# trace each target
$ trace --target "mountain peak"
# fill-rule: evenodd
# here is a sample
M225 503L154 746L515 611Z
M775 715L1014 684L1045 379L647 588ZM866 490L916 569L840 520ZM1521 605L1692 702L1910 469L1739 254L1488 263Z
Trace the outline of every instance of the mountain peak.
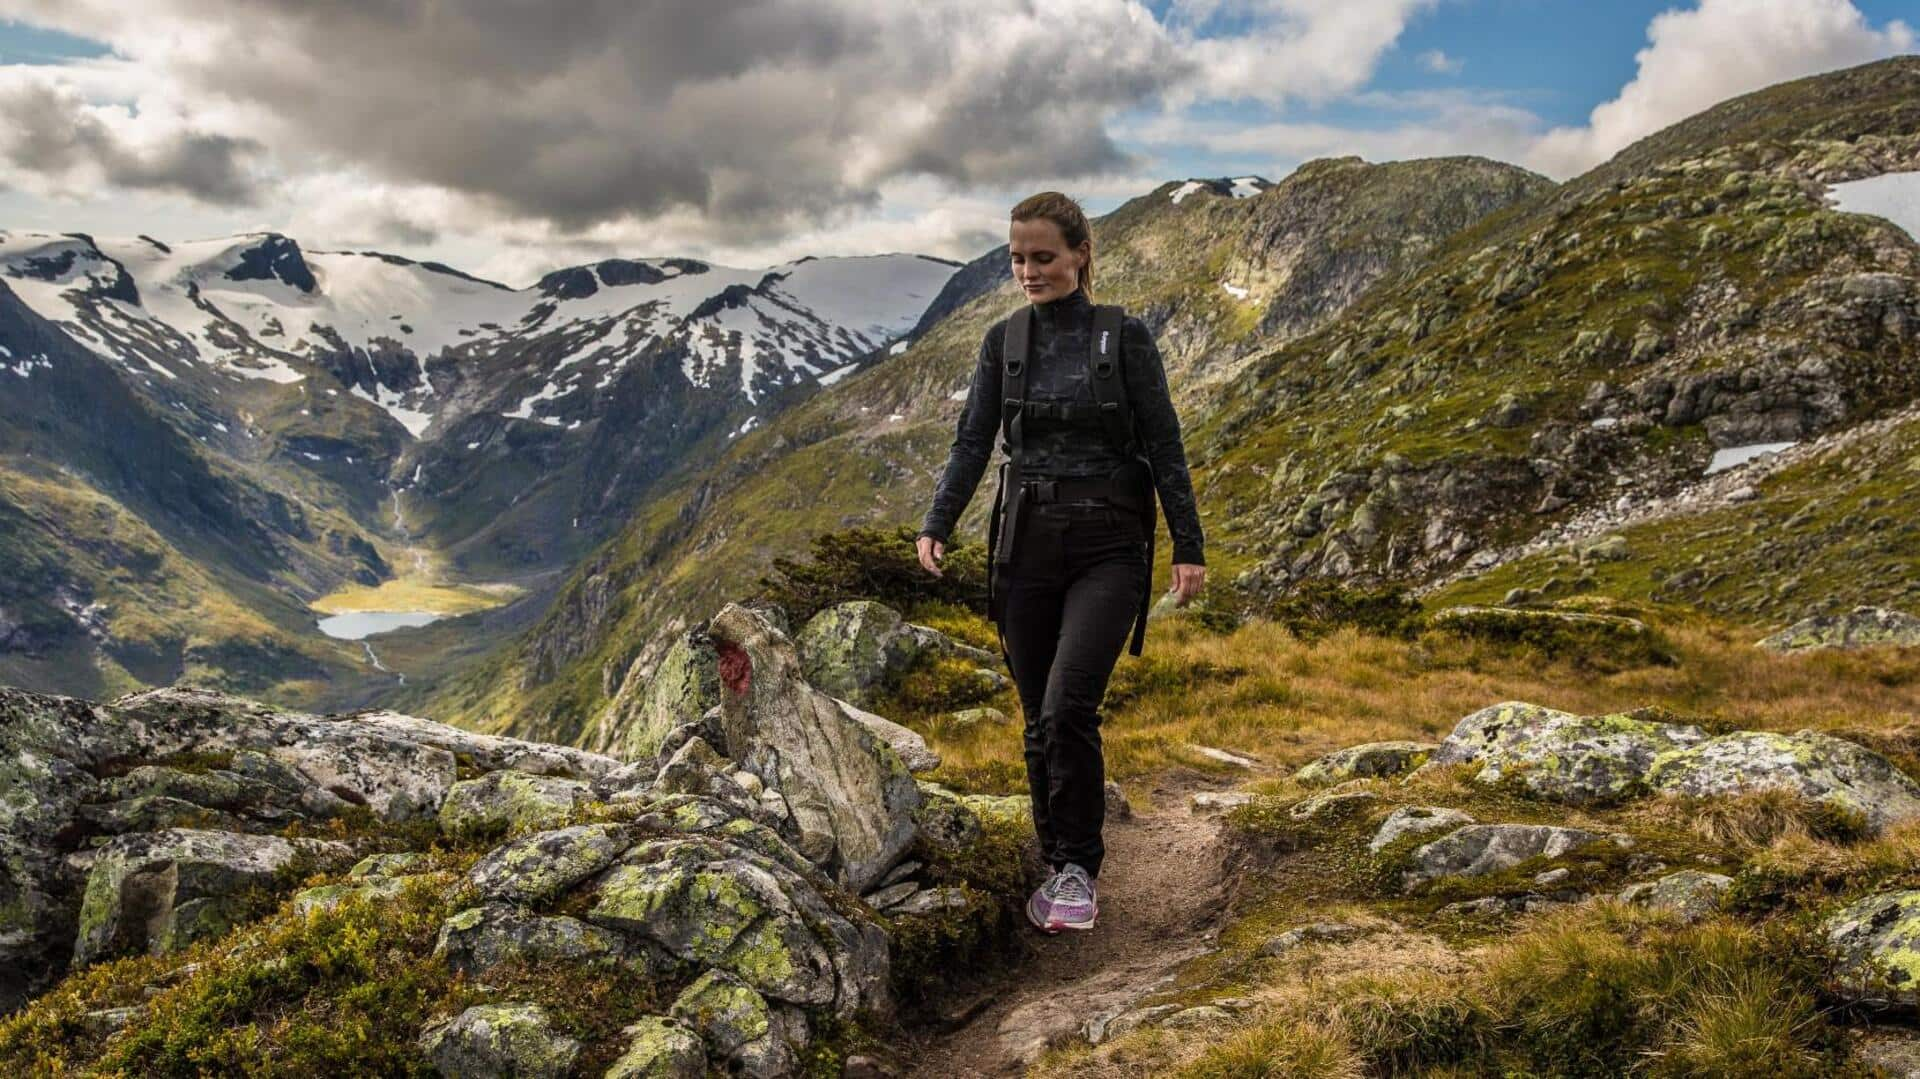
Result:
M225 271L226 278L236 281L261 280L278 280L306 294L313 294L319 286L297 242L286 236L272 232L259 234L259 241L237 253L237 263Z

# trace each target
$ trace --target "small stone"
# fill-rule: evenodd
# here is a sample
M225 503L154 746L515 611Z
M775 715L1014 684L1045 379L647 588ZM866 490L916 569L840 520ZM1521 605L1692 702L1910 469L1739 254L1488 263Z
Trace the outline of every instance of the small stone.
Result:
M920 871L923 867L921 862L910 860L897 865L880 880L880 887L885 887L900 883Z
M979 724L994 726L1004 726L1011 722L1010 718L1001 710L991 707L976 707L953 712L950 721L954 727L963 729Z
M1234 791L1224 792L1203 791L1193 794L1190 798L1190 803L1194 811L1204 813L1219 812L1250 804L1254 798L1250 793Z
M1323 817L1334 818L1358 811L1363 807L1380 800L1380 795L1366 790L1333 791L1306 798L1289 808L1289 816L1296 820L1311 820Z
M878 889L863 899L874 910L883 910L907 898L919 890L919 885L911 880Z
M1181 1010L1161 1020L1159 1026L1169 1029L1189 1029L1205 1027L1232 1022L1234 1018L1232 1013L1220 1007L1208 1005L1202 1005Z
M1537 874L1533 879L1535 884L1545 887L1557 884L1571 876L1571 870L1565 867L1559 867Z
M1665 876L1655 881L1632 884L1617 894L1621 902L1674 912L1687 922L1697 922L1717 910L1723 895L1732 885L1732 879L1724 875L1693 870L1683 870Z
M1106 813L1108 818L1118 820L1127 820L1132 818L1132 807L1122 788L1114 781L1106 781L1104 789Z
M944 887L919 892L891 907L887 912L890 916L921 915L964 909L967 904L965 893L958 887Z
M1297 782L1328 785L1358 778L1388 777L1405 774L1424 764L1439 746L1432 743L1405 741L1385 741L1352 746L1326 755L1303 766L1293 774Z
M1349 924L1336 922L1320 922L1288 930L1264 942L1256 951L1257 956L1265 958L1278 957L1309 943L1320 941L1343 941L1359 936L1362 931L1357 927Z
M1202 757L1238 768L1251 770L1258 767L1259 762L1251 757L1204 745L1193 744L1188 747Z

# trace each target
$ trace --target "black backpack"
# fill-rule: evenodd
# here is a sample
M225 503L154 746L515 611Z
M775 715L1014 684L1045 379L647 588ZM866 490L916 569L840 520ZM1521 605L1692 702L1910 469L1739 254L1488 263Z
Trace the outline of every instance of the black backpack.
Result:
M989 616L998 626L1004 612L1004 589L999 582L1010 566L1019 531L1021 512L1025 504L1101 496L1142 516L1148 571L1151 580L1157 517L1150 466L1136 439L1121 362L1120 341L1125 312L1118 306L1096 304L1088 358L1089 376L1097 403L1029 402L1026 393L1033 307L1022 306L1007 321L1003 346L1002 449L1009 459L1000 466L994 509L990 518L988 600ZM1022 434L1026 415L1043 413L1066 420L1089 407L1096 410L1112 444L1130 461L1108 477L1077 480L1011 482L1009 467L1017 478L1023 449ZM1141 655L1152 590L1149 582L1138 610L1129 653Z

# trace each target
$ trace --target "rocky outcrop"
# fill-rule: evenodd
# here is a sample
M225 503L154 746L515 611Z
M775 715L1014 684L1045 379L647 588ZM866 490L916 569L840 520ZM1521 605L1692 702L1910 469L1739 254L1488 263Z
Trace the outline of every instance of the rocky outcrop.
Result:
M224 921L241 913L236 896L256 886L289 887L300 864L321 868L353 855L345 848L270 835L291 825L356 814L396 826L434 820L456 788L456 767L524 767L544 781L580 783L615 771L619 761L571 749L483 735L388 712L327 716L293 713L199 689L179 687L137 694L106 704L0 689L0 1010L13 1007L69 965L128 950L165 949L224 930Z
M853 891L865 891L901 858L915 835L913 815L922 797L901 757L864 725L851 718L837 701L804 681L793 643L763 615L736 604L729 604L711 621L709 631L719 656L726 753L780 796L790 819L782 826L801 853Z
M342 868L353 861L351 848L341 843L211 831L172 829L117 836L92 853L72 962L83 965L118 955L173 951L201 939L224 935L249 913L244 894L252 888L269 886L301 856L313 868Z
M1406 838L1434 832L1451 830L1474 822L1474 817L1462 811L1446 807L1420 806L1399 806L1381 824L1368 844L1369 851L1376 854Z
M1803 619L1757 642L1757 647L1774 652L1787 653L1826 648L1857 648L1877 646L1920 647L1920 619L1902 612L1872 606L1859 606L1843 614L1814 616Z

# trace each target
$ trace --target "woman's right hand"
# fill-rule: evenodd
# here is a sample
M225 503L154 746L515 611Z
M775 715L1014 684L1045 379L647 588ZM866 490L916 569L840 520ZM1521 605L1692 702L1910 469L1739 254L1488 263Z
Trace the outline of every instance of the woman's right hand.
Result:
M917 538L917 551L920 565L936 578L943 575L938 563L944 557L944 543L931 536L922 535Z

